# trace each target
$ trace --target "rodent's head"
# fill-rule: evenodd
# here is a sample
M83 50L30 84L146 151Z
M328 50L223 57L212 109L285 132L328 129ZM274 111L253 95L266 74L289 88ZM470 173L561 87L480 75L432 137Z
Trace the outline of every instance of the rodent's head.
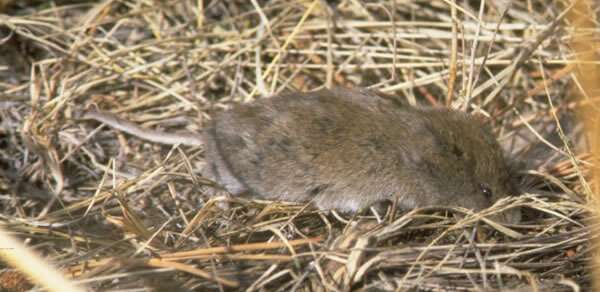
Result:
M429 173L440 176L435 185L442 197L442 203L469 208L477 211L489 207L502 198L518 195L518 190L502 150L492 132L479 120L464 113L445 110L435 110L429 118L429 126L434 138L436 147L432 148L424 157L424 161L429 169ZM521 218L521 212L517 207L500 214L496 219L508 223L518 223Z

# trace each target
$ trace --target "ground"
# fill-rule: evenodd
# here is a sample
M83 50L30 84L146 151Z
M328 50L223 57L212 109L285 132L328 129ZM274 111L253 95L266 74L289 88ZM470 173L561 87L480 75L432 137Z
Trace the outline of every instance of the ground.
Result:
M576 114L591 103L581 102L571 43L570 13L584 19L594 8L570 7L558 1L487 1L482 7L475 1L400 1L128 1L0 1L0 225L39 253L74 282L94 290L139 289L144 290L398 290L463 291L467 290L566 291L591 288L591 241L598 232L590 218L592 160ZM310 205L205 195L212 186L198 171L204 163L202 147L169 147L147 142L78 117L86 108L99 107L147 127L171 131L201 131L212 113L235 104L290 90L307 91L335 85L368 87L390 94L407 103L450 107L484 117L516 166L522 195L500 203L479 213L457 208L436 207L411 210L366 210L358 215L319 211ZM21 291L33 285L10 265L0 264L0 290ZM509 207L523 207L525 218L520 224L504 225L487 218ZM579 35L592 39L599 31L597 24Z

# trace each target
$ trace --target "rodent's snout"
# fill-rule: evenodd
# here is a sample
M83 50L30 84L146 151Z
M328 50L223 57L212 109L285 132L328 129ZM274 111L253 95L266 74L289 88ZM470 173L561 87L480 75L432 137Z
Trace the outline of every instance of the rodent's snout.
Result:
M500 213L495 215L490 218L491 219L500 223L511 224L519 224L522 218L521 208L517 207L516 208L512 208Z

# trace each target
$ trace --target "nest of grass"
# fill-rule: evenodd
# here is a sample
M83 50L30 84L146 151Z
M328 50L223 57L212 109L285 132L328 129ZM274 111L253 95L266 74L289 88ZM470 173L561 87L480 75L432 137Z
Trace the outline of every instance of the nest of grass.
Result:
M393 290L464 291L468 290L563 291L590 289L591 240L598 232L586 203L592 195L588 178L592 163L573 112L587 105L573 98L578 89L572 73L576 63L569 49L570 34L568 12L585 18L586 13L559 1L491 1L482 6L475 2L429 1L154 1L134 0L126 1L30 1L23 3L2 0L0 62L0 225L38 251L75 282L95 290L303 290ZM158 146L91 122L78 121L78 113L93 105L139 124L168 131L199 131L210 117L207 112L287 90L307 91L333 85L372 87L411 102L458 108L487 117L511 159L523 162L519 173L523 194L478 213L458 208L425 208L404 212L390 208L383 214L370 209L358 214L325 213L307 205L203 195L212 184L198 174L203 162L202 148ZM0 264L0 289L19 291L33 287L18 272ZM524 209L524 221L516 225L503 225L486 218L516 205ZM592 28L582 33L591 38L599 29Z

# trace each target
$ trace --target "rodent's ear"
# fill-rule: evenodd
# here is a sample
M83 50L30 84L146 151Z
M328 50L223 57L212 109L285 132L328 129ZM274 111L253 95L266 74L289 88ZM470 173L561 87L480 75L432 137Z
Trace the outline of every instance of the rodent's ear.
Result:
M513 195L519 195L521 192L521 187L520 189L522 177L520 176L521 171L525 169L525 162L515 159L511 157L505 157L506 164L508 175L508 183L511 188L509 192Z
M406 108L411 106L409 102L406 99L396 95L385 93L381 91L377 90L370 90L372 93L380 98L390 101L397 106L400 107Z
M472 119L476 121L479 125L479 126L483 128L487 131L491 133L493 132L492 123L491 124L492 119L487 116L486 116L480 112L475 112L471 114Z
M476 120L483 125L488 124L489 124L490 119L486 116L480 112L475 112L470 115Z

